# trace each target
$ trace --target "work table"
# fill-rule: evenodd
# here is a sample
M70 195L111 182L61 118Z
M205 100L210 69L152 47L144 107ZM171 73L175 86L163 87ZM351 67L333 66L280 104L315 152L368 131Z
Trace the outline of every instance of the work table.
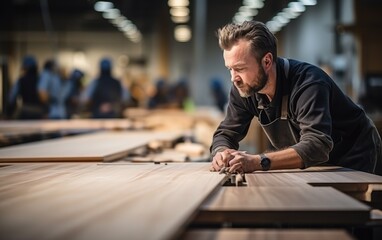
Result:
M223 222L254 224L288 224L293 223L322 226L333 224L340 227L357 224L365 224L369 219L371 207L329 186L338 181L345 185L364 184L382 184L382 177L341 168L315 168L282 172L257 172L245 175L248 185L241 187L227 187L223 185L227 178L224 174L209 171L210 163L146 163L142 164L123 162L104 163L85 162L81 163L0 163L0 234L8 239L172 239L187 236L189 224L214 224ZM319 184L324 184L324 187L310 185L310 179ZM292 187L286 182L295 179Z

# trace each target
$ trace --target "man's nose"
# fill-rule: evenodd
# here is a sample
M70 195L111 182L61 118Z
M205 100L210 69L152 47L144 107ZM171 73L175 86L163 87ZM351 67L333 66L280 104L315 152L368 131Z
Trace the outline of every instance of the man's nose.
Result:
M236 72L232 70L231 73L231 82L235 82L237 80L237 76Z

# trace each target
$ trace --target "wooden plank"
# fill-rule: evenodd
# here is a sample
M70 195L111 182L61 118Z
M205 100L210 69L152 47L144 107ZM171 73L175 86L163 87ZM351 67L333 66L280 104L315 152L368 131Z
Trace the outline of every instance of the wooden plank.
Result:
M52 139L38 142L23 144L15 146L5 147L0 149L0 162L35 161L109 161L121 158L127 155L128 152L135 148L147 145L150 142L155 140L170 141L176 140L182 136L181 132L177 131L170 132L140 131L108 131L56 139Z
M294 187L285 186L281 187L226 187L222 188L203 205L199 214L196 220L197 223L217 223L226 222L260 224L321 224L358 224L363 223L369 219L370 208L356 200L330 187L312 187L308 186L304 187L300 186Z
M176 238L188 223L204 199L221 184L224 176L209 172L209 163L130 164L60 163L17 163L10 166L0 168L0 235L5 239L171 239Z
M213 230L210 229L206 230L196 230L188 231L181 239L188 240L192 240L196 239L201 240L233 240L231 239L240 240L250 240L254 239L259 240L294 240L298 239L321 240L323 239L328 240L349 240L353 239L346 231L337 229L255 229L257 230L249 229L221 229Z
M140 126L135 126L130 120L124 119L69 119L67 120L0 120L0 147L8 146L28 142L51 138L54 136L64 136L100 130L126 130L135 129Z
M134 127L132 122L127 119L68 119L66 120L0 120L0 133L8 133L10 134L14 131L20 131L20 129L26 130L31 129L38 131L49 131L72 130L80 130L87 129L102 130L125 129L129 129Z
M249 186L294 186L304 184L309 184L313 186L330 186L342 191L347 192L356 191L365 192L370 184L382 184L382 176L380 176L359 171L355 171L350 169L338 167L312 167L304 170L295 169L293 170L283 170L263 172L255 172L251 174L245 174L246 180Z

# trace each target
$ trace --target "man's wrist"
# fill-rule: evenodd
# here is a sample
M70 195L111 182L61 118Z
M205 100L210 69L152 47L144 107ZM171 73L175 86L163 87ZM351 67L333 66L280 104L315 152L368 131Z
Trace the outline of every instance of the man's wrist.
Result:
M225 146L220 146L216 147L216 148L212 150L211 155L211 159L215 156L217 152L221 152L225 150L226 149L228 148Z

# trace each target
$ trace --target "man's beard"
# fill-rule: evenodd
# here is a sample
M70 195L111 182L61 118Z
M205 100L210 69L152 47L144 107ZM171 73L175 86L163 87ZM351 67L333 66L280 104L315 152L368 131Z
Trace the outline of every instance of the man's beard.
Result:
M258 73L257 81L257 85L253 86L250 86L247 84L242 83L241 85L235 85L235 86L238 90L241 97L246 98L247 98L254 95L254 94L258 92L264 88L268 81L268 76L265 72L263 68L264 67L260 67Z

